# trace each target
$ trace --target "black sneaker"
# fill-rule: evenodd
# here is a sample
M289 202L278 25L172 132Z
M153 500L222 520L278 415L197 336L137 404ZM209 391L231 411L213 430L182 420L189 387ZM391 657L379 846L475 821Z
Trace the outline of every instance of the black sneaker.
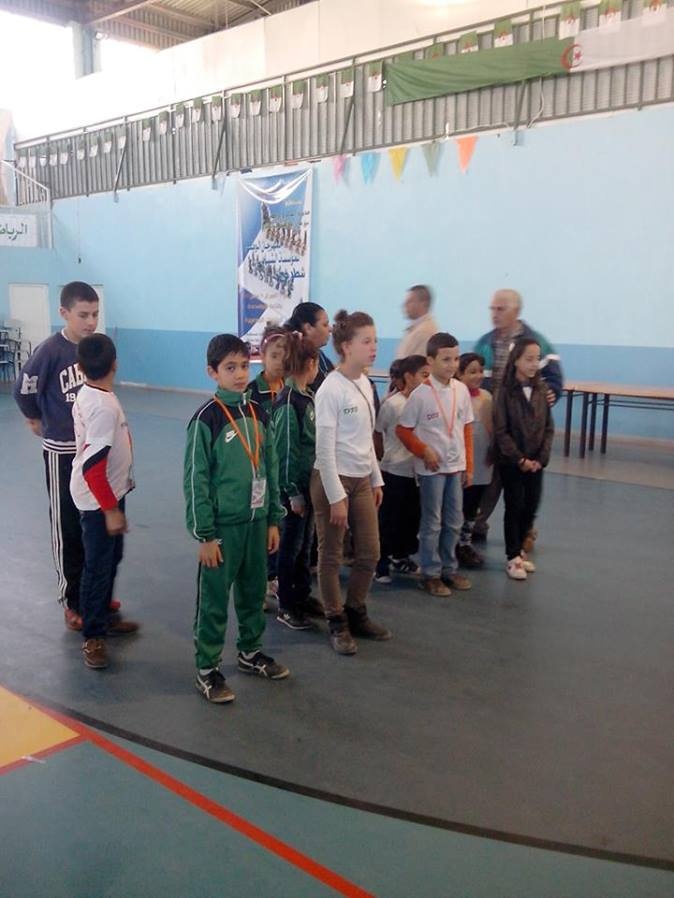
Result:
M279 610L276 620L292 630L301 631L313 629L313 624L306 616L293 614L292 612Z
M456 557L460 566L465 568L472 569L481 568L484 564L484 558L470 544L465 545L458 545L456 549Z
M239 652L238 657L238 667L239 671L250 674L273 680L278 680L283 679L289 676L289 669L278 663L272 658L263 654L262 652L258 651L250 658L246 658L243 653Z
M393 557L391 559L391 565L395 573L413 575L418 573L419 569L418 565L408 557L397 559Z
M224 677L219 670L215 669L205 674L197 673L195 684L196 688L203 694L207 701L214 703L229 703L235 700L235 694L227 685Z
M488 533L485 529L485 531L473 529L471 537L473 543L487 543Z

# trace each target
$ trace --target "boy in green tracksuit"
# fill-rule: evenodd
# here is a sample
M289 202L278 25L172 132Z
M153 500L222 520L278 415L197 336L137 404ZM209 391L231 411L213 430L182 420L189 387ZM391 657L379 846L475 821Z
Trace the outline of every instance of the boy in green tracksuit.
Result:
M217 382L216 394L195 413L188 427L184 472L187 529L200 543L197 605L194 626L197 673L195 685L209 702L230 703L235 697L219 670L226 629L230 589L234 587L234 605L239 625L238 670L275 680L287 677L290 671L260 651L265 623L263 609L266 586L267 553L279 549L279 523L283 514L279 500L277 459L266 410L247 400L245 393L249 375L249 347L236 336L221 333L210 341L207 352L208 375Z

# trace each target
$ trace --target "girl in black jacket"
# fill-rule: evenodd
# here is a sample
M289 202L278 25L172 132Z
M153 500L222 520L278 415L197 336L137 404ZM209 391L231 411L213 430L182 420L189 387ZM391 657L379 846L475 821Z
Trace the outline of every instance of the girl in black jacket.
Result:
M507 362L501 387L496 398L494 415L495 457L499 465L504 491L505 510L504 525L507 561L506 574L513 579L523 580L536 569L522 548L524 537L532 527L541 498L543 470L548 465L554 430L554 426L546 395L547 389L539 374L541 347L532 338L522 337L514 344Z

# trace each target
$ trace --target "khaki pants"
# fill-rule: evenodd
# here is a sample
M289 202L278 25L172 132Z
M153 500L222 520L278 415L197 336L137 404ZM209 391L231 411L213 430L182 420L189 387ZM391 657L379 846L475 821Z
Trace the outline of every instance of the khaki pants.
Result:
M314 508L318 541L318 578L321 595L327 618L341 617L345 606L356 609L364 607L379 556L379 539L378 518L369 478L340 477L348 499L348 526L352 533L354 558L347 587L346 602L343 601L339 576L342 559L345 528L330 524L330 507L318 470L313 470L311 482L311 498Z

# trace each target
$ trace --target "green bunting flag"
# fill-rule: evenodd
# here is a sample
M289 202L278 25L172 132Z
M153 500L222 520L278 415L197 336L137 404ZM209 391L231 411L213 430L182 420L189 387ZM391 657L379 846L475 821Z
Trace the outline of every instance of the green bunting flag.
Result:
M429 175L433 176L436 174L441 150L441 144L437 141L432 141L422 145L422 149Z

